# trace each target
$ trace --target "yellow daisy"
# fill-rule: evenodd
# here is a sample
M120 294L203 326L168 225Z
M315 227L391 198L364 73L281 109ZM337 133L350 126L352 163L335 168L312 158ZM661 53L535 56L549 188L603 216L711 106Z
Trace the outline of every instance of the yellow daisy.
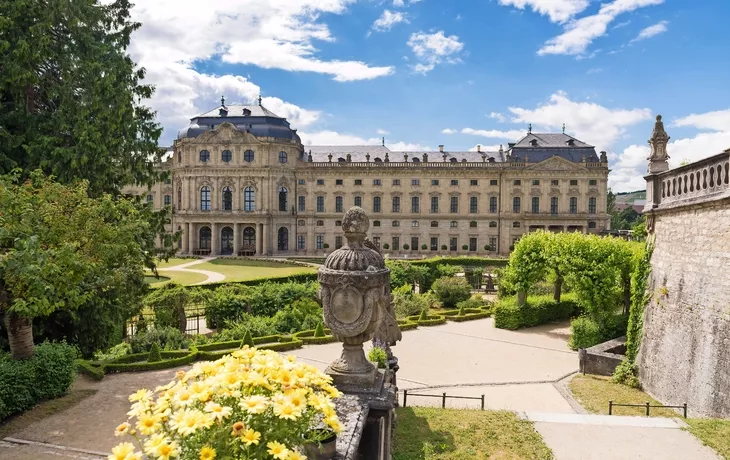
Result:
M261 433L249 428L243 435L241 439L247 445L245 446L250 446L251 444L258 445L261 437Z
M129 433L131 426L129 423L125 422L117 426L116 430L115 431L115 436L122 436Z
M215 459L216 455L216 450L208 446L206 446L201 449L200 454L200 460L211 460Z
M119 444L112 449L112 455L108 455L108 460L126 460L130 456L134 454L134 444L127 442Z
M267 443L267 449L268 447L267 453L272 456L276 459L281 460L286 460L288 456L290 451L285 447L287 446L275 441Z

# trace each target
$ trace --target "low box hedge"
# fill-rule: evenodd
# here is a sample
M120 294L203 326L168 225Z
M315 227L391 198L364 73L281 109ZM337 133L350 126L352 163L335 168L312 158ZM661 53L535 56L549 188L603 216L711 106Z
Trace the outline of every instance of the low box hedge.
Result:
M230 285L239 285L254 286L266 283L267 282L278 283L295 282L304 283L313 281L317 281L317 272L313 273L301 273L289 275L266 277L241 281L228 281L209 283L193 286L196 288L201 288L210 290L214 290L221 286Z
M105 374L105 367L103 363L97 363L85 360L76 360L76 369L78 373L85 375L95 380L102 380Z
M447 318L451 321L458 322L463 322L467 321L487 318L491 316L491 312L478 312L480 313L467 314L460 316L458 315Z
M294 334L293 338L300 340L304 342L304 344L323 344L335 342L338 340L331 334L331 330L324 328L325 337L314 337L315 331L314 329L310 330L301 331Z
M420 319L420 315L415 315L407 317L408 321L415 322L419 326L432 326L444 324L446 321L446 317L442 315L429 315L424 319Z
M418 325L417 323L412 321L406 320L399 320L398 323L399 329L402 331L417 329Z
M541 296L529 297L524 305L518 305L516 296L502 299L494 306L493 316L495 321L495 327L505 329L514 330L527 327L531 327L555 321L565 320L580 315L583 309L577 301L574 295L566 294L562 298L560 302L556 302L551 296Z
M144 361L130 362L128 357L133 356L146 360L147 356L146 354L129 355L107 363L103 363L103 369L107 372L136 372L167 369L177 367L189 364L197 359L198 352L195 350L191 350L182 352L165 352L161 361L151 363ZM170 355L174 353L176 357L165 358L165 354Z
M439 314L447 317L447 319L451 319L456 316L459 316L460 310L458 309L454 309L446 311ZM479 314L484 313L481 309L477 308L465 308L464 311L465 315L475 314Z

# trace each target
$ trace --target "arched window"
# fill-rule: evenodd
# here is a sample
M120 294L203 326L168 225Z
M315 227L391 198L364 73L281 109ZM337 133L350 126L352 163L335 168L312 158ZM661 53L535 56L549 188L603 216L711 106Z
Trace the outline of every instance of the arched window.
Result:
M203 186L200 190L200 209L203 211L211 211L211 190L209 186Z
M287 158L288 160L287 153L284 151L280 151L279 154L279 162L282 163L287 163Z
M243 156L245 161L250 163L254 161L255 156L254 151L249 149L245 151Z
M339 157L338 160L339 163L343 163L346 162L346 159L342 157Z
M201 228L199 232L199 249L206 250L211 250L211 229L207 226Z
M451 157L449 161L452 163L457 163L458 160L454 157Z
M381 221L377 220L373 221L373 227L381 227Z
M411 227L419 227L419 221L417 220L413 220L411 223Z
M298 220L297 225L300 226L304 226L306 225L306 221L302 219L303 220Z
M317 220L316 222L316 226L324 226L324 220Z
M392 221L392 227L400 227L400 221L396 220Z
M278 231L278 236L277 240L278 244L278 251L288 251L288 239L289 233L287 227L281 227Z
M178 239L177 245L178 249L182 249L182 247L183 237L187 238L187 235L183 235L180 239ZM178 226L177 230L178 232L182 232L182 230L181 226Z
M340 220L336 220L335 223L335 227L341 227L342 225L342 221Z
M243 231L243 250L249 252L255 253L256 243L256 232L254 227L246 227Z
M222 255L229 255L233 254L234 250L234 233L232 227L225 227L221 229L221 235L220 250Z
M229 150L224 150L222 153L222 161L227 163L231 161L232 161L232 152Z
M231 211L232 209L232 192L230 187L224 187L222 193L222 209L225 211Z
M477 226L477 222L475 221L470 221L469 227L472 228L476 228Z
M489 223L489 227L492 228L496 228L497 226L497 222L495 221L490 221Z
M382 159L379 157L375 157L374 160L375 163L382 163Z
M255 191L252 186L248 186L244 188L244 211L255 211Z
M588 222L588 228L591 229L595 229L596 227L596 222L592 221Z
M203 162L208 162L210 159L210 152L207 150L201 150L200 153L200 161Z
M287 205L288 203L288 191L286 187L280 187L279 190L279 211L287 211L288 207Z
M412 160L413 163L420 163L420 161L417 157L413 157Z
M180 210L182 209L182 192L181 187L178 187L177 192L177 209Z
M440 225L438 225L438 221L431 221L430 223L430 227L435 228L436 228Z
M512 228L519 228L521 227L521 223L517 221L515 221L512 226L514 227Z
M458 222L456 221L451 221L450 224L450 228L458 228Z
M172 203L172 196L167 194L165 196L164 194L163 201L165 206L170 206Z

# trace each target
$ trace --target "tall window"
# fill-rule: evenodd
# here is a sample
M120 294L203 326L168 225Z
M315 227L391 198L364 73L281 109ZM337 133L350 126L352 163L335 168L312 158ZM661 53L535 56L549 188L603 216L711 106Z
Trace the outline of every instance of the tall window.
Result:
M551 203L550 210L551 214L558 214L558 197L551 197Z
M452 251L457 251L458 249L458 238L454 237L451 237L450 239L449 250Z
M400 221L397 220L393 220L391 225L393 226L391 227L400 227Z
M211 250L211 229L208 227L202 227L199 232L199 248L205 250Z
M521 208L521 198L519 197L514 197L513 200L513 212L515 213L519 213Z
M279 211L287 211L288 205L288 191L286 187L280 187L279 190Z
M306 197L302 195L298 197L298 211L301 212L305 212L306 208Z
M392 212L397 213L401 212L400 211L400 197L398 196L394 196L392 199Z
M392 250L396 251L400 249L399 238L400 237L392 237L391 246Z
M148 203L152 204L154 200L154 196L152 194L148 194L146 197L147 204Z
M489 212L492 213L496 213L497 211L497 197L490 197L489 202Z
M435 196L434 196L432 197L431 198L431 213L438 213L439 211L439 197Z
M591 197L589 198L588 207L588 212L591 214L595 214L596 212L596 201L597 201L595 197Z
M247 186L244 190L244 211L255 211L255 189L251 186Z
M224 211L231 211L232 209L232 192L230 187L224 187L222 194L222 207Z
M342 212L343 212L344 205L343 204L343 197L341 196L336 196L335 199L335 211L339 213Z
M324 239L324 235L320 234L319 234L317 235L316 236L316 249L323 249Z
M437 251L438 249L438 237L431 237L430 240L430 250L433 251Z
M280 151L278 156L279 158L279 162L282 163L287 163L288 157L287 158L287 153L284 151Z
M172 202L172 198L171 195L164 195L164 205L166 206L170 206Z
M470 198L470 205L469 212L472 213L477 213L478 211L478 197L474 196L473 196L471 197Z
M201 150L200 153L200 162L208 162L210 159L210 152L207 150Z
M325 210L325 197L323 196L317 196L316 199L316 211L319 212L324 212Z
M382 199L380 196L377 196L373 197L373 212L378 213L382 212L381 203Z
M470 237L469 240L469 251L471 251L473 252L477 250L477 238L475 237Z
M413 196L411 202L412 200L412 213L419 213L420 211L420 201L418 196Z
M453 213L458 213L459 211L459 197L457 196L451 196L450 199L450 212Z
M497 245L497 237L491 237L489 238L489 242L490 250L492 251L496 251L498 250Z
M301 234L300 234L298 235L297 236L297 249L300 250L305 250L306 248L306 240L305 235Z
M539 197L532 197L532 213L539 213L539 201L540 201Z
M411 237L411 249L412 251L416 251L420 248L418 248L419 242L419 238L417 237Z
M578 201L576 197L570 197L569 204L570 202L570 213L572 214L576 214L577 212L577 201Z
M354 205L360 207L362 207L362 196L355 196L354 199Z
M182 209L182 191L181 187L178 187L177 192L177 209L180 210Z
M203 211L211 211L211 190L209 186L203 186L200 190L200 209Z
M343 245L343 237L341 236L336 236L335 239L335 249L340 249Z
M280 227L278 231L277 240L278 251L288 251L288 239L289 233L287 227Z
M221 155L222 157L222 161L227 163L231 161L232 161L232 154L231 150L224 150Z
M244 161L245 161L250 163L254 161L255 155L253 150L246 150L243 155Z

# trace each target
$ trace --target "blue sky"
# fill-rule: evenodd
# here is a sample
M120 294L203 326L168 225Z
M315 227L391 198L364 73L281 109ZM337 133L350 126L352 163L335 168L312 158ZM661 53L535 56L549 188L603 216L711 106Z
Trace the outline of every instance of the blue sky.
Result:
M162 141L169 144L190 117L215 107L223 93L229 103L253 101L260 92L267 107L288 119L300 133L305 144L377 144L382 135L392 150L436 149L443 143L447 150L474 149L478 143L489 149L517 140L531 122L535 131L559 131L565 122L566 132L609 152L611 185L617 192L643 188L648 140L656 114L661 113L672 140L669 151L673 163L702 158L730 148L730 87L727 82L730 66L730 45L723 35L730 15L730 2L723 0L453 0L213 0L206 3L192 0L138 0L132 15L144 25L134 36L130 53L148 72L148 81L159 88L150 102L166 130Z

